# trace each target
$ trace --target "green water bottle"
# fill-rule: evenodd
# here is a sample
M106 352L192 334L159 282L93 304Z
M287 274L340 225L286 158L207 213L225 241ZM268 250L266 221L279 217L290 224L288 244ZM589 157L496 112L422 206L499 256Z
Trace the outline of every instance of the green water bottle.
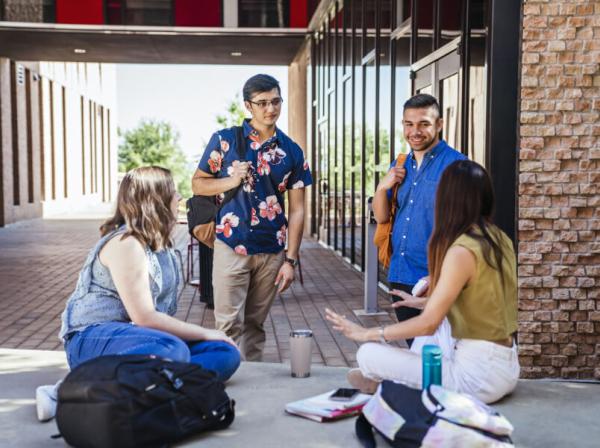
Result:
M425 345L422 349L422 386L425 390L430 384L442 385L442 351L440 347L436 345Z

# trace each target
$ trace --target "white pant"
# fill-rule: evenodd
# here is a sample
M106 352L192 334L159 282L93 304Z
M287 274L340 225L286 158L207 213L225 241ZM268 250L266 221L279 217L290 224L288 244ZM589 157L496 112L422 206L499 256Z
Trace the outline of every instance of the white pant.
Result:
M515 389L518 380L520 370L516 345L510 348L491 342L482 340L462 339L457 341L453 359L442 358L442 380L443 386L451 390L472 395L487 404L498 400ZM364 343L357 352L357 361L362 374L367 377L379 381L386 379L399 382L420 389L422 381L422 367L421 356L412 352L408 349L376 343Z
M411 346L410 350L416 354L420 355L424 346L430 344L438 345L442 351L443 359L452 359L454 356L456 341L452 336L452 329L447 317L446 316L432 336L421 336L415 337Z

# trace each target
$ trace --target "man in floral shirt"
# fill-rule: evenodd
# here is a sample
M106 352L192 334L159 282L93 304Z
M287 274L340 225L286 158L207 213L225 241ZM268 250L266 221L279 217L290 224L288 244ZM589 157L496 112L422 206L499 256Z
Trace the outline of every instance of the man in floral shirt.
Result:
M220 195L241 185L233 199L224 204L217 216L214 254L213 277L216 328L224 331L238 343L246 360L255 361L261 359L265 341L264 322L277 292L283 292L294 280L304 222L304 188L313 182L301 148L275 126L281 110L282 99L278 81L267 75L256 75L247 81L243 89L244 103L252 118L243 122L243 134L246 147L245 160L239 160L234 128L223 129L212 135L192 180L193 193L200 195ZM289 220L286 219L283 194L288 191ZM287 256L283 255L287 242Z

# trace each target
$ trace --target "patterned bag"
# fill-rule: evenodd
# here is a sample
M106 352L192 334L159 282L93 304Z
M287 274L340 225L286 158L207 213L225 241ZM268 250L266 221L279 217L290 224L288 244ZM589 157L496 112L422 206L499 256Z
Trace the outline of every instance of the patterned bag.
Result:
M413 448L460 448L467 447L490 448L509 448L514 446L510 438L514 427L506 418L490 407L471 396L450 391L440 386L432 385L424 390L413 389L401 384L390 381L384 381L370 400L364 407L356 423L356 434L364 448L373 448L377 446L371 428L375 428L392 447Z
M373 240L378 249L378 258L380 263L385 267L389 267L392 255L392 250L393 246L391 241L394 221L397 208L397 194L401 183L399 183L394 186L393 190L390 213L390 218L387 223L377 224L377 226ZM406 154L399 154L396 160L396 166L403 166L406 159Z

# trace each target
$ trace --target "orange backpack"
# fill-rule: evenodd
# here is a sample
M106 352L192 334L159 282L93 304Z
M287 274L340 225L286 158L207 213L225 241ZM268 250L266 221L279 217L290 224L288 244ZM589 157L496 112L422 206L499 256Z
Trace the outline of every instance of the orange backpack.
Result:
M385 223L377 224L373 242L378 247L378 258L380 263L385 267L389 267L392 255L392 234L394 221L397 210L397 194L401 183L394 185L390 213L390 219ZM407 156L406 154L399 154L396 160L396 166L403 166Z

